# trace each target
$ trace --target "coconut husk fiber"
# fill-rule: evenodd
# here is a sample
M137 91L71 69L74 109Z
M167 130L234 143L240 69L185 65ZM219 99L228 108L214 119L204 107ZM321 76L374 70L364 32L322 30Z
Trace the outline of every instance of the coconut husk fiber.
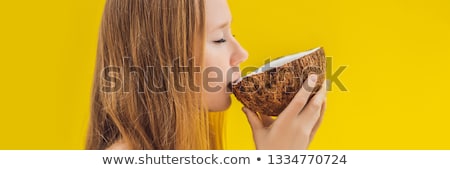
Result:
M243 105L253 111L270 116L278 116L287 106L302 87L302 85L310 74L318 74L317 85L313 90L312 95L313 95L320 89L322 84L325 80L326 68L326 59L324 49L320 47L311 50L282 57L267 64L256 71L242 78L238 81L232 84L232 92ZM308 88L305 89L311 90L312 87Z

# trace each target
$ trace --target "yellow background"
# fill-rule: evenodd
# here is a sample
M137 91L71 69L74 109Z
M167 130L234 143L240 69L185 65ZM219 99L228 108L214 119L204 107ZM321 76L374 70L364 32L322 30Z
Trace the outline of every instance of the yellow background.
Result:
M353 0L293 0L271 1L229 0L233 16L233 33L250 54L250 59L241 66L259 66L270 56L275 57L324 45L327 56L333 57L333 71L342 66L348 66L339 78L349 91L340 91L335 85L329 93L326 117L310 149L450 149L450 111L449 107L450 59L450 0L432 0L422 1L400 0L359 1ZM0 1L0 75L1 79L0 88L0 149L83 149L88 119L90 90L96 49L97 33L104 0L44 0L38 1ZM226 114L226 149L254 149L251 133L244 114L240 111L241 105L235 99L232 107Z

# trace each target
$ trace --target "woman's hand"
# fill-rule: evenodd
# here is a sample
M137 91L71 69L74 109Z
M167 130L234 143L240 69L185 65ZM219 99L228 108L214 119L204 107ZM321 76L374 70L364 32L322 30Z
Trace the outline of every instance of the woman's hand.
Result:
M253 132L253 137L256 145L256 149L268 150L299 149L307 149L318 128L320 125L326 105L326 80L317 94L307 102L311 94L311 90L316 83L317 79L317 75L311 75L293 99L281 114L275 120L268 116L260 114L260 116L248 109L244 107L243 110L246 114Z

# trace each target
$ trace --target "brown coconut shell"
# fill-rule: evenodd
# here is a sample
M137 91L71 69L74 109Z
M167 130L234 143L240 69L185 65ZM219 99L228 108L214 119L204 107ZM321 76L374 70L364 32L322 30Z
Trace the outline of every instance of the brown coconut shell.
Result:
M266 69L262 69L260 73L254 73L244 77L237 82L232 84L232 92L243 105L253 111L270 116L277 116L284 110L294 97L297 92L301 89L303 84L309 75L314 74L318 74L318 80L312 94L314 94L320 89L322 84L325 80L326 68L326 59L324 49L320 47L309 51L302 57L289 62L282 65L271 68L269 64L265 65ZM312 87L308 88L304 87L310 91Z

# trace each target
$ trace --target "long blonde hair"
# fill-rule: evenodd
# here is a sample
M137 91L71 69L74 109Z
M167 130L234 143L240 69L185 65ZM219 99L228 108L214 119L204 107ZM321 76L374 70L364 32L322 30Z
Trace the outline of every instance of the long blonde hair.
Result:
M99 35L96 66L93 85L91 103L91 114L87 140L86 149L104 149L119 140L123 140L133 149L221 149L221 122L223 118L220 113L216 113L213 118L208 113L201 90L190 89L183 91L178 90L175 84L188 85L193 83L202 89L202 76L195 73L203 69L203 56L205 36L205 0L107 0L105 6ZM157 84L157 91L147 87ZM148 72L143 72L148 68L152 69ZM168 65L171 72L167 72ZM210 119L215 119L214 124Z

